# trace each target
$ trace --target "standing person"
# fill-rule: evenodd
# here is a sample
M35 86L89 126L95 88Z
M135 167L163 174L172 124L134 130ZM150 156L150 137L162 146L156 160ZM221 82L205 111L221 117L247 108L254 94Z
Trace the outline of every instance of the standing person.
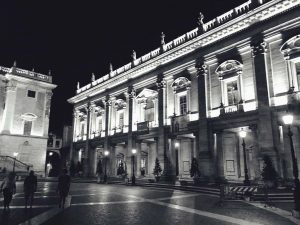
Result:
M71 180L69 175L67 175L67 169L63 169L62 175L59 176L58 181L57 191L59 195L60 199L59 200L59 208L64 208L65 203L65 199L68 195L70 186L70 182Z
M32 206L34 198L34 192L36 192L37 188L37 178L34 174L34 171L31 170L28 176L25 178L23 187L25 199L25 209L27 209L28 200L30 197L30 208L32 208Z
M0 191L3 192L4 200L4 210L8 209L9 211L9 205L12 199L13 194L17 193L16 192L16 187L15 174L12 172L11 171L3 181L0 187Z

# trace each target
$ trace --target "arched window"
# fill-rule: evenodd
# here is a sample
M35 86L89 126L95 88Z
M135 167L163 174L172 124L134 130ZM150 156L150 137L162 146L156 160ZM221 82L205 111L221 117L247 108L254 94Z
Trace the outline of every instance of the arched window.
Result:
M180 77L176 79L175 79L173 83L171 85L172 88L174 93L174 115L186 115L190 110L190 101L189 103L190 97L190 92L191 82L185 77Z
M221 82L222 102L225 106L232 106L236 105L241 102L243 98L242 93L243 95L242 88L242 81L241 77L243 65L238 61L234 60L227 60L218 66L215 72L218 76Z
M280 50L283 55L285 60L286 60L288 68L288 72L289 80L290 91L299 91L300 77L300 35L298 35L291 38L284 43L280 49Z

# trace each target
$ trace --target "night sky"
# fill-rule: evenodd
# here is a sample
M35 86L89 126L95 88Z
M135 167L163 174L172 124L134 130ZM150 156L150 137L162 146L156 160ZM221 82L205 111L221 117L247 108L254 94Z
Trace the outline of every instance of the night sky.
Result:
M72 107L66 100L75 95L77 80L82 86L90 82L91 74L95 73L96 79L108 73L110 61L115 69L131 62L131 55L133 48L139 57L158 47L160 43L160 32L164 32L166 36L165 41L167 42L197 27L197 18L200 11L205 15L205 22L245 2L247 0L187 0L183 1L159 0L143 0L135 1L131 0L107 1L68 1L64 0L58 1L6 1L0 2L0 65L8 67L12 66L14 60L17 60L17 67L30 70L34 68L36 72L47 74L49 69L51 69L54 83L58 85L54 92L52 100L50 124L50 131L61 134L63 125L67 124L71 125L72 115Z

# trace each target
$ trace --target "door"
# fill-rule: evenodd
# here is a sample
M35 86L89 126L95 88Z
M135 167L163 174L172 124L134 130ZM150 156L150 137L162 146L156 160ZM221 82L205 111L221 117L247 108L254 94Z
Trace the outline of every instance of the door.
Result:
M238 158L239 160L238 154L237 141L236 133L231 133L227 132L229 133L224 133L223 138L223 144L224 164L224 174L226 179L231 180L238 180L239 176L238 170L239 166L238 165L239 163Z

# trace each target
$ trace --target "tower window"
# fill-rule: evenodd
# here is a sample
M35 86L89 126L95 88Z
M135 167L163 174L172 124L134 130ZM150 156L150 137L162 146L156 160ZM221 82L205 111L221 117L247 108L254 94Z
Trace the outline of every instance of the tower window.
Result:
M31 90L28 90L27 95L27 97L34 98L35 98L36 94L36 92Z
M27 136L31 135L32 125L32 121L26 121L25 119L24 123L24 127L23 134L25 135L29 135Z

